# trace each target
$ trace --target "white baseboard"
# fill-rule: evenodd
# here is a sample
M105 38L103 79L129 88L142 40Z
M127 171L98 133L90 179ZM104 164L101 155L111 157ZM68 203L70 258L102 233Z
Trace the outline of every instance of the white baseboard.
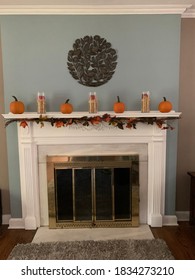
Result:
M2 217L2 224L4 225L8 225L9 223L9 219L10 221L11 215L9 214L3 214Z
M178 225L178 221L189 221L189 211L178 211L177 210L176 215L167 215L163 216L163 226L176 226ZM21 218L10 218L10 215L3 215L3 219L2 220L3 224L9 224L9 229L24 229L24 220Z
M189 221L189 215L190 215L189 211L176 211L176 214L178 221Z
M177 217L176 215L167 215L163 216L163 226L178 226Z
M9 227L7 228L12 229L24 229L24 220L21 218L11 218L9 221Z
M23 229L25 228L24 224L24 220L21 218L10 218L9 221L9 229ZM178 225L177 221L177 219L178 221L177 216L173 215L167 215L163 216L163 226L176 226Z

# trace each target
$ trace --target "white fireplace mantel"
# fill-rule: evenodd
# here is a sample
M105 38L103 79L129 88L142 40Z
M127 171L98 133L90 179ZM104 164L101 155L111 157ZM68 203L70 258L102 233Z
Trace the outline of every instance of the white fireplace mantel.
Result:
M135 130L126 128L122 130L116 127L109 126L108 124L90 125L88 128L81 125L73 125L66 127L57 128L46 122L43 127L35 122L29 120L40 117L38 113L31 113L15 114L3 114L4 120L18 120L18 140L21 190L22 212L22 217L20 221L20 227L27 229L35 229L42 226L42 212L43 204L47 205L46 199L42 199L43 191L47 188L40 184L46 184L46 182L40 179L40 173L38 160L40 147L52 147L52 151L58 151L58 147L71 147L70 153L87 153L86 155L93 155L101 152L103 146L107 145L103 152L109 154L109 144L120 148L120 153L132 153L133 151L123 150L123 147L133 144L147 144L147 149L148 167L147 198L143 198L146 202L146 221L148 225L162 227L164 219L165 193L166 140L166 129L161 129L155 124L152 125L143 123L138 123ZM117 117L127 117L138 118L142 117L163 118L179 118L181 113L173 111L169 113L162 113L155 111L148 113L143 113L136 111L134 112L126 112L122 114L117 114ZM58 112L51 112L46 114L47 117L60 118L79 118L85 116L91 117L93 115L86 112L75 112L69 115L65 115ZM10 218L10 228L19 227L17 224L18 219ZM26 119L28 124L25 128L20 126L20 120ZM115 116L114 112L100 112L96 114L101 116L106 113ZM74 146L77 148L74 152Z
M135 118L146 117L153 118L151 117L162 118L170 118L168 117L179 118L181 114L182 113L178 112L172 111L168 113L162 113L158 111L151 111L148 113L143 113L140 111L126 111L123 113L117 113L117 114L112 111L101 111L96 114L92 114L88 112L73 112L70 114L63 114L59 112L48 112L44 115L46 116L52 118L50 117L57 118L81 118L85 116L91 117L92 116L101 116L105 114L110 114L108 115L119 117L117 118L124 117ZM39 118L40 114L39 114L35 112L26 112L22 114L14 114L10 113L6 114L2 114L5 119L23 119L27 118L31 119L35 118Z

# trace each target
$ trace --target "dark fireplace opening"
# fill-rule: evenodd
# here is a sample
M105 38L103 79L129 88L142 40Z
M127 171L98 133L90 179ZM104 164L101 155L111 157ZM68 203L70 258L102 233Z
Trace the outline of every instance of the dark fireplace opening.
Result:
M83 157L49 156L47 158L48 188L49 216L49 228L56 228L85 227L117 227L138 226L139 222L139 156L132 156L87 156Z

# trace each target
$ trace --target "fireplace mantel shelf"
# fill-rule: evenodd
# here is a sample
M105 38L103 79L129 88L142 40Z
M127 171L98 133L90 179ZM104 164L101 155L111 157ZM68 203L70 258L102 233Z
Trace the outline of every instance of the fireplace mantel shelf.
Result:
M101 111L95 114L92 114L88 112L74 112L70 114L63 114L60 112L46 112L48 113L41 115L44 116L42 117L47 116L47 118L80 118L85 117L102 116L105 114L109 114L109 115L118 117L119 118L147 118L155 118L153 117L160 118L178 118L181 116L181 112L178 112L172 111L168 113L162 113L158 111L152 111L149 113L143 113L140 111L126 111L123 113L116 113L112 111ZM6 114L2 114L5 119L30 119L39 118L40 114L39 114L35 112L26 112L22 114L16 114L10 113Z

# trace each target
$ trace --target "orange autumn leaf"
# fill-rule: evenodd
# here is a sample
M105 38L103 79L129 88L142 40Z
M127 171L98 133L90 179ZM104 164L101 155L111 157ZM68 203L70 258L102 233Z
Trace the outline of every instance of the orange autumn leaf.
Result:
M129 123L132 123L136 121L136 118L130 118L126 121Z
M24 127L28 126L27 122L25 121L21 121L20 124L21 127L26 128Z
M89 121L94 125L95 124L99 124L101 121L101 117L98 116L93 118Z
M56 127L59 128L65 125L64 124L62 121L56 121L55 124Z
M126 126L128 128L132 128L132 123L130 122L128 122Z
M103 119L105 122L110 122L111 118L109 115L107 116Z

